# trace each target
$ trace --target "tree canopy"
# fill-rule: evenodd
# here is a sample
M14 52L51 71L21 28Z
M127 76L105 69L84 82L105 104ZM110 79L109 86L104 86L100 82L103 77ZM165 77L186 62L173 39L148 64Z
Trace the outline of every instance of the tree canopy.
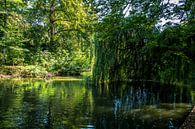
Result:
M194 39L195 35L195 2L192 0L182 0L178 1L170 0L67 0L1 0L0 7L0 64L7 66L30 66L32 65L42 67L47 71L56 73L60 75L72 75L79 74L84 71L93 71L93 79L95 83L100 83L116 81L133 80L149 80L172 83L184 82L192 77L194 59L195 55Z
M194 54L193 50L194 42L194 27L194 2L189 0L183 1L179 1L178 3L174 3L174 1L165 1L131 0L109 1L98 0L97 9L99 9L100 22L98 24L95 40L95 60L93 76L95 83L99 83L107 81L122 81L131 79L136 80L150 80L171 83L183 82L191 77L192 73L192 65L194 61ZM106 3L106 7L102 6L104 5L101 5Z

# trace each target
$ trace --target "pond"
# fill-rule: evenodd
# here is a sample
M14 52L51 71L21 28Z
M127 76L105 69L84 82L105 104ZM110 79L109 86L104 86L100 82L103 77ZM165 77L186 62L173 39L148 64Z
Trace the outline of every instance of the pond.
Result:
M37 129L170 129L172 126L177 127L179 126L190 109L194 100L192 88L188 86L175 86L161 85L154 83L141 83L137 82L131 83L120 83L107 86L88 86L83 81L73 80L75 81L51 80L46 82L39 80L0 80L0 128Z

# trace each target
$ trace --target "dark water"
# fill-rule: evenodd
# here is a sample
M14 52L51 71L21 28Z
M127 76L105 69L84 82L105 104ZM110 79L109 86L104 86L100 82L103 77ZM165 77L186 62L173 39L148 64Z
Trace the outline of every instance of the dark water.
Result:
M0 128L5 129L17 128L20 129L169 129L171 126L178 127L182 121L184 116L189 111L194 100L194 93L191 87L187 86L181 87L160 85L152 83L144 84L138 83L130 84L114 84L110 86L101 86L97 87L93 86L86 86L84 82L74 81L52 81L48 82L40 81L34 81L0 81Z

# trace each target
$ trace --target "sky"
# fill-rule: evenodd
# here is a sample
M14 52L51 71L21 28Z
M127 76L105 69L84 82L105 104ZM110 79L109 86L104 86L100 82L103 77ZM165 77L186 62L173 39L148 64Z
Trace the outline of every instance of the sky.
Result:
M177 4L179 1L180 0L170 0L171 3ZM164 0L167 1L169 0Z
M180 23L181 20L179 19L173 19L175 20L167 19L167 20L164 18L159 19L161 20L161 24L163 25L168 22ZM179 4L179 1L181 0L170 0L169 2L175 4ZM165 3L167 3L168 1L169 0L164 0Z
M180 23L180 19L175 18L174 20L162 18L160 19L160 23L158 24L163 25L167 23L167 22ZM129 15L129 11L131 8L129 4L125 9L124 12L125 16L128 16ZM169 0L170 3L176 4L180 4L179 3L180 0ZM163 4L164 3L167 3L168 1L168 0L164 0Z

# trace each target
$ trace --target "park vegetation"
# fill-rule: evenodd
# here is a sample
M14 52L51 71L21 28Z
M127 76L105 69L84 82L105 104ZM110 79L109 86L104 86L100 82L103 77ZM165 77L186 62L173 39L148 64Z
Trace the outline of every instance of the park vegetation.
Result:
M91 77L94 83L98 84L107 82L136 80L137 81L155 81L174 84L179 83L187 83L193 76L195 56L195 2L192 0L182 0L178 1L172 0L0 0L0 74L5 75L10 75L16 77L42 77L50 73L63 76L68 75L80 75L84 72L92 72Z

